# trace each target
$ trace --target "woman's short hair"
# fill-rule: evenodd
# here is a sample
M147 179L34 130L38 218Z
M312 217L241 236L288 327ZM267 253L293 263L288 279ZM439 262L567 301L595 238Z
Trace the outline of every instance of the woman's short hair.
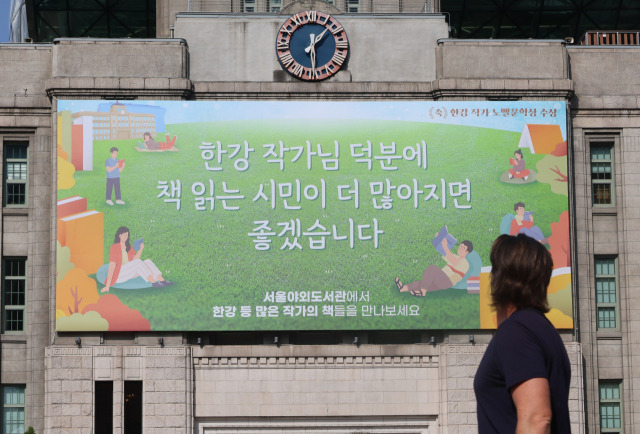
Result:
M495 240L490 253L491 268L491 284L492 306L497 309L512 305L518 309L533 308L545 313L549 311L547 299L547 291L553 268L553 261L550 253L543 244L524 234L519 234L515 236L502 235Z

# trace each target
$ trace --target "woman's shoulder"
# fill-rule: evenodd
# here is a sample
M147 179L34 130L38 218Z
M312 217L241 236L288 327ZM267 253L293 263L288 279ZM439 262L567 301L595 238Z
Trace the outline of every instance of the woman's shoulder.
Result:
M534 308L517 310L509 319L512 319L511 324L511 328L520 330L533 338L534 336L538 338L544 337L548 337L551 335L557 335L557 331L555 327L548 319L544 313Z

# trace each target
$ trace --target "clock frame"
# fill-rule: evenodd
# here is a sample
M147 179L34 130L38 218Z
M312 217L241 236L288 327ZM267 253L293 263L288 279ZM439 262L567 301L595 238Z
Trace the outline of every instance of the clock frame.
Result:
M276 40L276 51L279 63L290 74L296 78L305 81L321 81L333 76L344 66L349 54L349 43L346 32L337 20L329 14L319 11L310 10L297 13L288 18L279 29ZM309 53L314 50L313 56ZM318 40L314 42L314 37Z

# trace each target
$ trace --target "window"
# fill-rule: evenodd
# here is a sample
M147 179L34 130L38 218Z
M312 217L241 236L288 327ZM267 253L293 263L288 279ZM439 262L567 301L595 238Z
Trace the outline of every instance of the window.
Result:
M360 10L360 0L347 0L347 12L352 13L358 13Z
M268 0L268 11L271 12L276 13L280 11L282 7L282 0Z
M124 434L142 434L142 426L143 410L142 381L124 381Z
M618 315L619 307L617 285L616 258L608 257L595 257L595 280L596 296L597 318L597 329L618 329Z
M95 385L94 434L113 434L113 381L96 381Z
M592 142L590 146L591 171L592 187L592 200L594 205L613 205L613 142Z
M251 13L256 12L256 0L243 0L242 3L242 12L245 13Z
M5 175L4 204L8 206L21 206L27 204L27 187L28 175L27 152L28 147L26 142L14 142L4 141L4 169Z
M24 331L24 317L26 301L26 259L22 258L4 258L3 264L2 301L3 313L3 331Z
M25 430L25 386L2 386L3 411L2 415L3 419L2 425L3 429L3 434L16 433L22 434Z
M621 381L600 381L599 385L600 433L619 434L623 434L622 421Z

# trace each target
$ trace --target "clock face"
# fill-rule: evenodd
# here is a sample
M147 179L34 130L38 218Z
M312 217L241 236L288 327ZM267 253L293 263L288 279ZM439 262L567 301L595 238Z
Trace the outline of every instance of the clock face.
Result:
M276 51L279 61L283 68L296 78L306 81L319 81L329 78L338 72L347 59L349 51L349 45L346 32L337 20L327 13L316 11L304 11L291 16L281 27L278 33L276 41Z

